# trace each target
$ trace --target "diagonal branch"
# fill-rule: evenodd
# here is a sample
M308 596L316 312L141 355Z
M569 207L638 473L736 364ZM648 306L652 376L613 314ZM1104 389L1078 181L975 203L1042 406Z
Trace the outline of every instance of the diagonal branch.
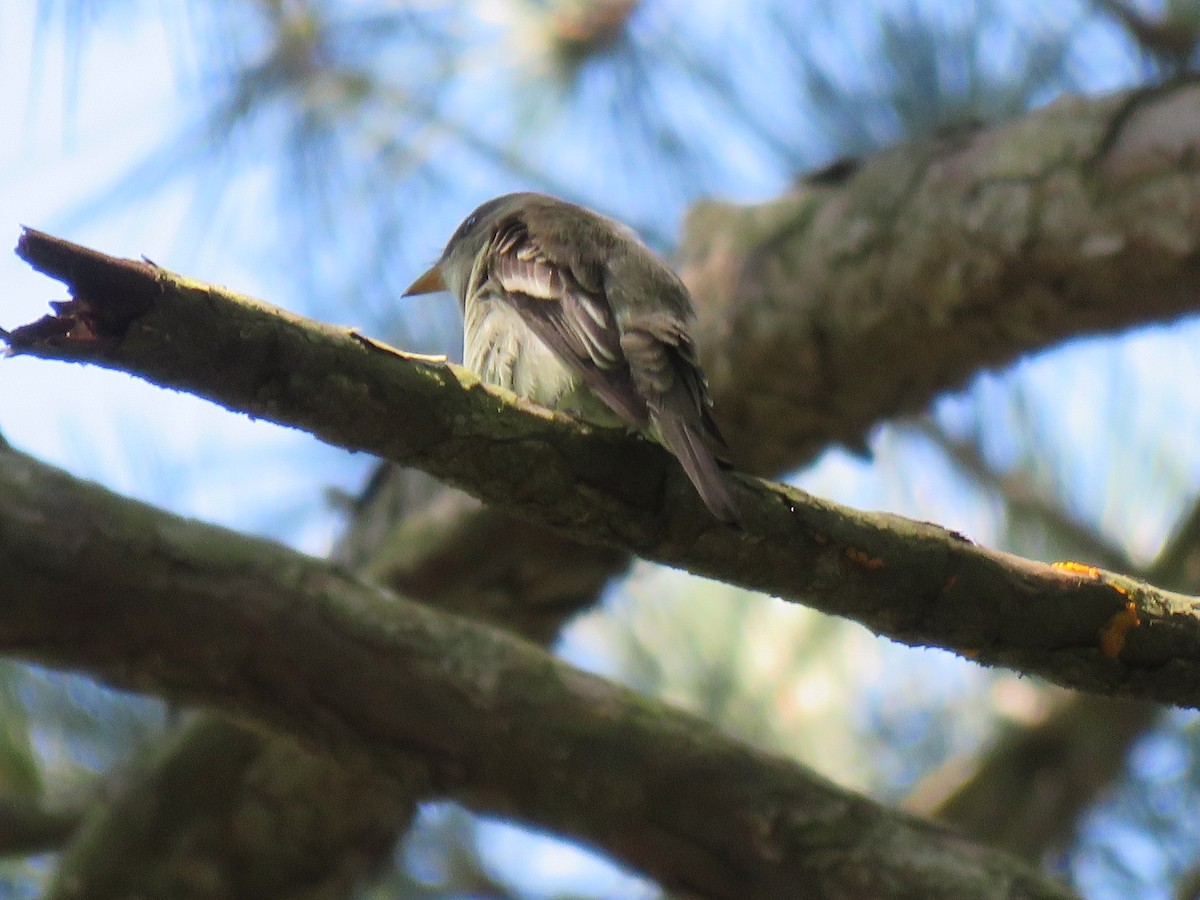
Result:
M210 896L251 896L265 900L313 896L346 897L389 860L397 837L405 832L417 802L428 794L417 763L385 775L348 759L303 748L285 736L265 734L213 713L199 714L184 732L122 780L110 800L92 810L83 830L62 855L50 900L95 896L176 896L192 887L196 871L203 871ZM393 519L405 514L405 528L374 540L374 554L354 564L355 571L368 577L380 566L404 584L403 594L447 610L462 610L548 643L557 632L558 624L599 588L625 555L610 548L574 544L551 531L496 527L502 516L410 469L404 496L388 498ZM438 501L427 506L425 493L434 492Z
M5 573L6 601L0 609L0 648L30 660L89 673L109 683L185 703L213 706L269 729L286 731L348 763L364 763L465 802L475 809L519 818L607 849L674 889L706 897L766 898L802 896L1065 898L1070 893L1008 857L839 789L800 766L740 744L703 722L559 662L540 648L486 625L430 610L278 545L169 515L73 479L10 449L0 450L0 567Z
M592 430L483 385L462 368L409 357L343 329L331 328L143 263L117 260L31 230L18 249L35 267L71 282L74 300L56 304L57 313L9 334L10 352L114 367L166 386L190 391L236 410L309 431L331 443L413 465L497 505L581 540L617 546L646 558L852 618L903 643L944 646L985 663L1002 664L1084 690L1125 693L1183 705L1200 705L1193 683L1200 672L1200 629L1196 600L1094 570L1067 571L984 549L945 529L888 515L853 511L786 486L741 477L731 486L745 516L745 531L722 526L707 516L685 477L663 450L622 433Z
M1200 203L1200 170L1194 165L1200 141L1200 83L1195 76L1170 85L1095 99L1067 97L1010 123L907 143L801 184L773 202L746 206L705 203L692 208L682 245L682 274L698 301L701 329L698 337L723 430L733 441L734 458L748 471L768 475L801 464L834 441L858 447L872 425L897 414L919 412L940 392L958 387L983 368L1000 366L1074 336L1170 320L1197 310L1200 245L1195 212Z

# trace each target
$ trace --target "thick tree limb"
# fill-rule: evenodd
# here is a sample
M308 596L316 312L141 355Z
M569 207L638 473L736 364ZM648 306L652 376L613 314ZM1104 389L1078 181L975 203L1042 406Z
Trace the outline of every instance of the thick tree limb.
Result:
M254 897L260 900L334 900L355 895L355 889L390 859L396 839L407 830L415 802L426 798L428 786L418 783L418 763L387 776L346 759L307 750L285 737L256 732L214 713L201 713L180 736L121 779L115 797L92 812L82 835L65 851L49 900L135 896L179 900L184 897ZM504 560L492 541L479 540L465 558L461 553L471 534L486 535L502 515L410 469L403 498L393 495L392 521L408 510L405 529L377 539L376 559L354 564L355 571L368 576L377 565L399 574L417 599L491 619L543 642L554 638L561 619L598 591L623 553L602 547L584 548L607 567L579 567L577 551L563 568L554 565L552 549L576 545L547 529L539 540L540 567L527 564L519 553L500 566L479 565L482 559ZM466 506L472 514L457 515Z
M937 393L959 386L974 374L1078 335L1109 332L1196 312L1200 269L1200 171L1195 162L1200 141L1200 86L1194 78L1158 88L1094 99L1066 98L1008 124L900 145L830 178L813 179L775 202L744 207L705 203L693 208L682 244L684 276L700 307L700 345L713 388L720 425L733 441L735 458L746 471L768 475L795 466L835 441L858 447L871 425L900 413L920 411Z
M367 759L382 771L413 777L480 810L511 815L605 848L673 888L709 897L856 896L921 898L1066 897L1068 892L1002 855L843 791L801 767L741 745L702 722L563 664L533 645L490 627L413 604L275 544L177 518L90 486L7 449L0 452L0 565L6 576L6 603L0 607L0 647L25 659L83 671L112 684L186 703L215 706L273 729L285 730L353 765Z
M741 478L732 487L744 511L745 531L724 527L707 516L687 481L664 450L620 433L592 430L485 386L462 368L403 357L349 331L327 327L143 263L112 259L36 232L27 232L18 248L38 269L71 281L74 299L57 305L58 313L9 334L11 352L116 367L164 385L192 391L235 410L311 431L330 443L416 465L489 501L582 540L622 547L643 557L846 616L904 643L940 645L986 663L999 663L1081 689L1125 693L1188 706L1200 704L1200 626L1196 600L1094 570L1065 571L982 548L937 526L839 507L789 487Z

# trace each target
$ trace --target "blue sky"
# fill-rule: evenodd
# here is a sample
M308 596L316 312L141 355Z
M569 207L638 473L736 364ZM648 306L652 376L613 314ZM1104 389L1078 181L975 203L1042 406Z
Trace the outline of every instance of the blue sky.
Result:
M6 250L16 244L20 224L46 230L117 255L148 258L193 275L287 304L281 280L272 281L270 268L247 265L247 255L219 253L220 241L208 240L198 247L182 242L191 199L186 180L136 204L109 203L98 214L80 215L81 207L175 135L196 112L181 101L169 40L156 16L131 16L127 28L94 28L74 69L64 64L64 46L53 28L35 53L32 4L6 4L0 15L0 120L20 126L0 129L0 239ZM308 527L296 533L287 526L297 508L318 506L322 485L311 477L312 466L328 462L329 484L355 489L367 461L344 462L345 455L319 446L311 437L232 414L190 396L155 388L123 374L18 358L0 361L0 430L13 445L80 475L100 480L121 492L212 521L284 534L307 550L323 552L335 525L330 517L307 517ZM62 286L34 272L11 252L1 252L0 271L4 300L0 324L9 327L31 321L48 311L47 302L65 296ZM243 506L248 499L270 515L261 520Z

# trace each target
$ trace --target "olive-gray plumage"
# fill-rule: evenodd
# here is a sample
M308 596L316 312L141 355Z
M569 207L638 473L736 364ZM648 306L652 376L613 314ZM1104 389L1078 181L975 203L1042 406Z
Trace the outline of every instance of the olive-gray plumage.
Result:
M464 312L464 363L487 382L500 385L545 406L566 411L597 424L629 424L660 440L680 461L709 510L720 520L734 523L739 517L714 455L714 448L725 445L710 414L711 399L689 334L695 318L689 294L677 276L625 226L576 205L541 194L517 192L480 205L455 231L437 263L408 289L407 295L447 289L457 298Z

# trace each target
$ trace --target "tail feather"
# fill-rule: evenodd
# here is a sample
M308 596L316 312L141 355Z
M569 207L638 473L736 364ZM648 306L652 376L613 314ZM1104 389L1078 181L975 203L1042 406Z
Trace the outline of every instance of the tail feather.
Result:
M665 445L678 460L706 506L717 519L727 524L741 524L741 515L725 483L717 460L699 429L678 415L666 411L655 417L655 425Z

